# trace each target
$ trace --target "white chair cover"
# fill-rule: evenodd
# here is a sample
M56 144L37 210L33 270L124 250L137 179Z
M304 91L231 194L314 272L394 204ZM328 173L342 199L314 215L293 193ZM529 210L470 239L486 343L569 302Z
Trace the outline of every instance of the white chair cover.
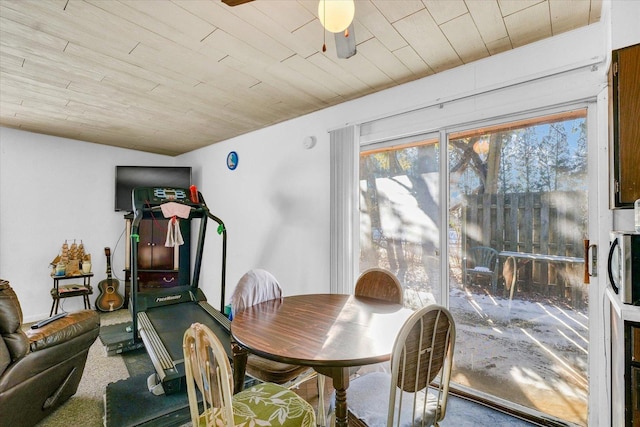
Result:
M252 269L243 275L239 281L231 297L232 315L237 312L246 308L265 301L282 298L282 289L276 278L272 274L265 270L261 269Z

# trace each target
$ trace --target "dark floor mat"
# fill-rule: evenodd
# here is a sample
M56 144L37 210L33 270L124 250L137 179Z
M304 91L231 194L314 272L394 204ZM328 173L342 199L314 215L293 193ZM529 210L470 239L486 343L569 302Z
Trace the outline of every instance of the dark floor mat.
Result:
M124 322L112 325L101 326L99 336L100 340L105 347L108 355L111 356L118 354L123 354L127 352L139 349L144 347L142 340L135 341L133 337L132 326L132 322Z
M122 354L122 357L130 377L135 377L141 375L149 375L155 372L155 369L149 356L145 348L144 347L139 349L133 350Z
M131 327L133 322L126 322L105 326L101 326L100 329L99 337L103 345L108 345L112 343L122 341L132 337Z
M147 375L139 375L107 385L105 401L105 427L157 426L159 427L178 426L190 421L188 397L186 393L181 393L157 396L148 391L147 384Z

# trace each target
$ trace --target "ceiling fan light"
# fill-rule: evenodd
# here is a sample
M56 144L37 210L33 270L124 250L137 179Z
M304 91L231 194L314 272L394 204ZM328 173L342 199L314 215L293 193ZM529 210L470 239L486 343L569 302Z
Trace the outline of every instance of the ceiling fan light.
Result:
M355 5L354 0L319 0L318 15L321 23L326 30L335 33L343 32L347 29L353 20L355 13Z

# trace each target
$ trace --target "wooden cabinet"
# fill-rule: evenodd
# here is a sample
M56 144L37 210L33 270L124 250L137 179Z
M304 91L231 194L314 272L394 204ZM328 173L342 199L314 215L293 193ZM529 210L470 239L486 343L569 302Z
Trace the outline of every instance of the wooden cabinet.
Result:
M640 198L640 134L640 44L613 51L610 73L610 97L611 135L613 152L612 207L632 207L635 200Z
M631 427L640 426L640 397L639 393L640 389L640 324L632 322L625 322L625 410L626 426Z
M140 289L167 287L171 287L176 286L179 282L179 271L139 271L138 276L138 284Z
M163 288L186 285L190 285L190 223L187 219L180 221L180 228L184 244L176 247L166 247L165 243L170 219L158 218L142 219L138 228L139 241L138 246L138 292L159 288ZM128 241L126 247L125 281L126 285L126 300L129 301L131 277L131 243L130 238L133 215L126 215Z
M163 219L156 219L154 220L144 220L140 222L139 231L140 239L138 249L138 268L142 270L173 270L175 266L174 257L174 247L165 247L167 228L169 224L169 220Z

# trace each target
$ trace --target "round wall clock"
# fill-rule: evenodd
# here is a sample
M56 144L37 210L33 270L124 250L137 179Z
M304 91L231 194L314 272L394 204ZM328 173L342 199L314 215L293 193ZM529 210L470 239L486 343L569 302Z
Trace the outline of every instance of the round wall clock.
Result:
M227 167L231 170L235 170L238 164L238 160L239 160L237 153L234 151L232 151L228 154L227 159Z

